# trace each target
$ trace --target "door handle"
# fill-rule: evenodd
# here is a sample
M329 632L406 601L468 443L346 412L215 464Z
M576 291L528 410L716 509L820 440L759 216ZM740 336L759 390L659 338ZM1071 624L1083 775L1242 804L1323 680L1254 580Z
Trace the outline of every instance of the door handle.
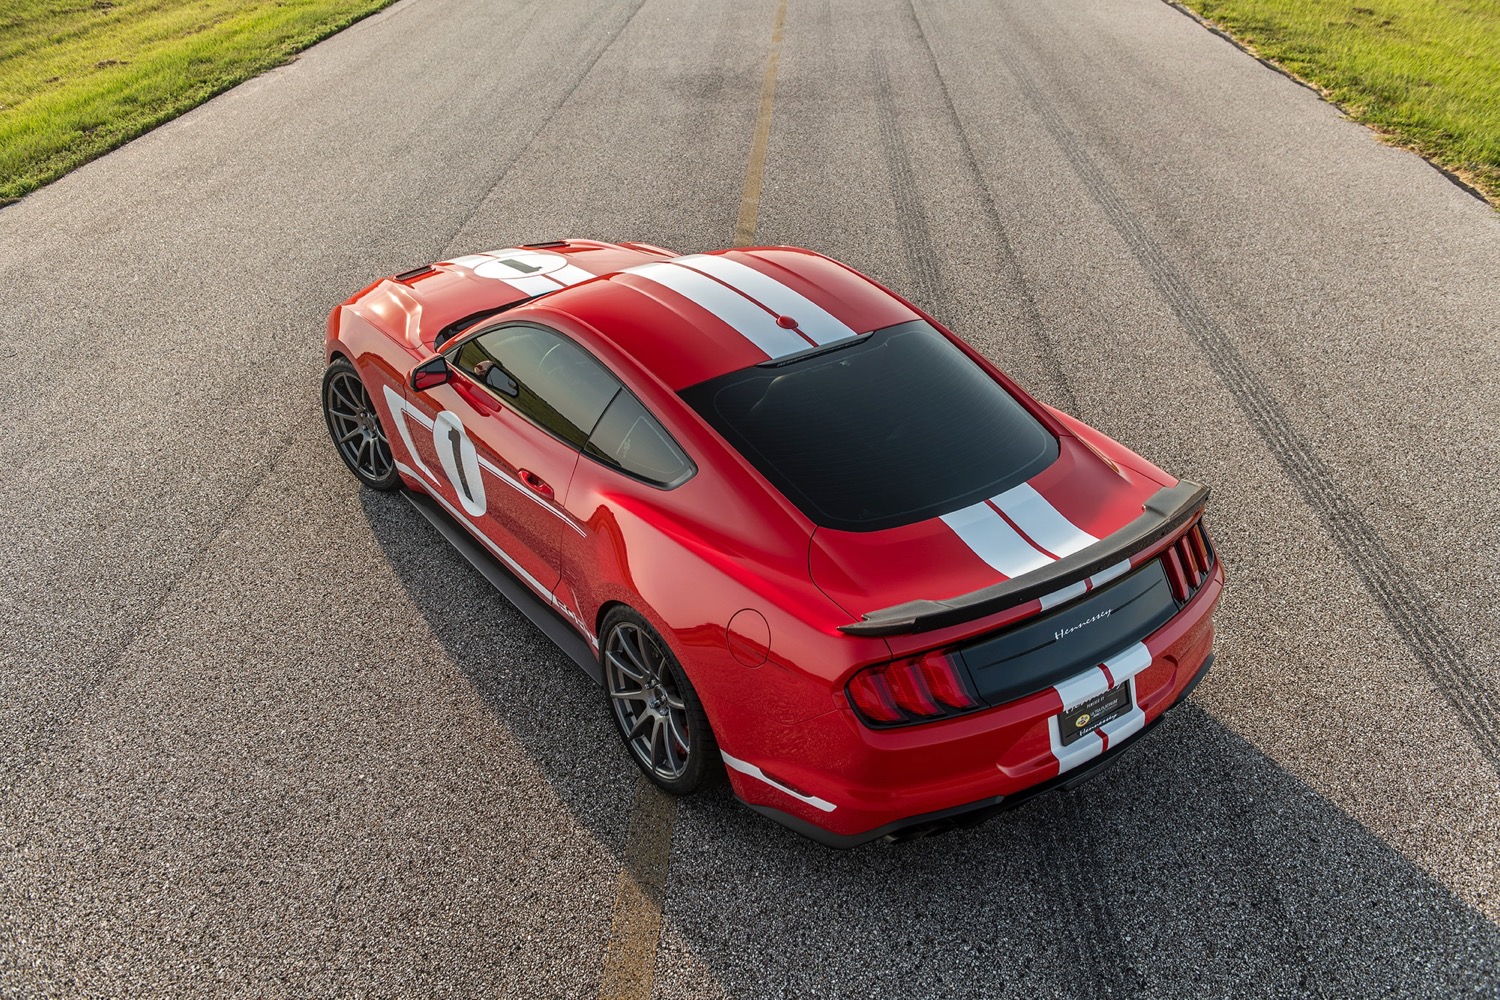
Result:
M535 493L550 500L555 499L554 491L550 485L530 471L525 469L520 469L517 476L524 485Z

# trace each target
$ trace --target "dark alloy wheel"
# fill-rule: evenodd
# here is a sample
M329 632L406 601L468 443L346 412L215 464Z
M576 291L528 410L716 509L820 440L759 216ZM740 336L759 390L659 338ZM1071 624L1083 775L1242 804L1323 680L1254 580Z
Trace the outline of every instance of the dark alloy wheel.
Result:
M677 661L650 625L636 612L620 607L605 617L603 652L606 691L616 725L633 759L645 774L662 789L676 795L691 794L723 774L716 742L698 698Z
M363 484L377 490L393 490L400 484L388 440L369 395L352 364L339 357L327 369L323 382L323 408L328 430L341 458Z

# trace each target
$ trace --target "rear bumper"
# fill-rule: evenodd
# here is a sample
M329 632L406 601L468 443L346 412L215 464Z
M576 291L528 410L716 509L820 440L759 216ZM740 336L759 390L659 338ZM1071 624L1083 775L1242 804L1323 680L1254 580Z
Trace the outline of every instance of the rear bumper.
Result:
M1133 736L1083 765L1012 794L995 796L934 812L908 817L857 834L838 834L800 817L768 805L745 803L753 810L816 842L835 849L850 849L878 839L901 840L916 839L952 830L979 825L997 814L1019 806L1041 794L1057 789L1077 787L1111 767L1141 742L1169 712L1186 698L1213 666L1214 656L1210 653L1196 673L1171 704Z
M1223 569L1216 564L1210 577L1180 613L1143 641L1150 664L1133 666L1132 696L1139 711L1127 726L1109 722L1102 731L1109 735L1091 757L1059 744L1056 717L1066 707L1053 687L982 712L918 726L875 731L861 724L847 708L802 723L785 745L749 758L757 775L733 770L730 775L735 794L751 808L824 845L846 848L877 839L921 836L945 828L976 823L1049 789L1079 783L1114 763L1199 683L1213 663L1213 609L1223 589Z

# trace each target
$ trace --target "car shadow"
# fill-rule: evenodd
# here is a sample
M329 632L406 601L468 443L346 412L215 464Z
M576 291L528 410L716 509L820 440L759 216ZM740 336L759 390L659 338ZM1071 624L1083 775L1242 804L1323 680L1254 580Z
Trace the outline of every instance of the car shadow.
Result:
M835 852L805 840L750 812L721 790L679 804L656 977L657 990L668 995L1238 996L1494 996L1500 989L1500 928L1236 733L1189 701L1116 766L1075 790L1048 794L979 827L918 841ZM400 497L361 491L361 503L377 540L414 604L482 700L525 750L577 822L625 863L625 830L636 774L612 726L601 690L500 596Z

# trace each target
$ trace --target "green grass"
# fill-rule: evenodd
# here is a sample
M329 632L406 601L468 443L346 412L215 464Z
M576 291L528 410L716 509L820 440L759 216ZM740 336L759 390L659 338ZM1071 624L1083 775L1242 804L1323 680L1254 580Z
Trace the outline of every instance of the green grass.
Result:
M1390 141L1421 153L1483 192L1493 204L1500 205L1500 2L1494 0L1182 0L1188 6L1257 53L1314 86L1358 120L1373 127Z
M250 77L290 60L296 53L394 0L0 0L0 203L11 201Z

